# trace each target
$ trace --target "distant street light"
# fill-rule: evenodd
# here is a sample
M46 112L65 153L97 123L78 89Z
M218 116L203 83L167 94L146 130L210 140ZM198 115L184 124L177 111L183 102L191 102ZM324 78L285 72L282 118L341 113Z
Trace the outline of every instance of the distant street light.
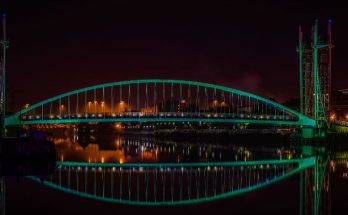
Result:
M101 102L102 112L104 112L104 110L105 102L103 101Z
M332 121L334 121L336 117L336 115L335 114L331 114L330 119Z

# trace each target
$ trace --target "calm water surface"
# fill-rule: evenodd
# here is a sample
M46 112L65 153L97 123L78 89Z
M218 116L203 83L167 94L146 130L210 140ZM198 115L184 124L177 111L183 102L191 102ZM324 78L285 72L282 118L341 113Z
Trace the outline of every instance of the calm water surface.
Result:
M9 178L8 195L8 205L7 210L8 214L16 214L20 213L33 214L108 214L121 213L164 214L193 213L210 214L214 213L225 214L299 214L299 176L295 175L287 179L255 191L238 196L221 200L205 203L182 206L151 207L116 204L80 197L65 193L26 179L17 180ZM79 136L74 136L70 138L52 138L56 146L58 161L73 161L109 163L147 163L168 162L172 163L214 161L242 161L270 159L290 159L298 157L301 149L285 144L273 144L265 146L256 139L253 143L222 141L187 142L153 138L145 135L138 135L134 136L105 136L101 138L92 140ZM341 149L337 152L331 152L331 158L330 198L324 199L331 208L331 214L347 214L348 206L344 203L348 197L348 153Z

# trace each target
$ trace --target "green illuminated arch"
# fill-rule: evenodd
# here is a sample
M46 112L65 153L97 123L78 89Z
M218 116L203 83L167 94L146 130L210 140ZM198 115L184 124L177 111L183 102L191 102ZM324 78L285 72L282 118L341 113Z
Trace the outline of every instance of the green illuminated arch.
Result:
M188 121L197 122L201 121L210 122L239 122L267 124L278 124L297 125L314 127L316 122L312 119L296 111L270 100L247 92L224 86L194 81L178 80L154 79L146 79L144 80L135 80L115 82L97 85L76 90L59 95L45 100L20 111L10 116L6 117L5 122L6 125L31 124L61 123L95 122L113 122L117 121L122 122L141 122L145 119L135 118L101 119L60 119L50 120L40 119L20 122L19 118L21 115L40 107L48 103L80 93L97 89L118 86L136 84L152 84L156 83L175 84L204 87L223 91L238 94L238 95L248 97L267 104L272 105L277 108L282 109L288 113L292 114L297 117L298 121L284 120L260 119L222 119L192 118L166 118L168 119L160 118L148 118L144 121Z

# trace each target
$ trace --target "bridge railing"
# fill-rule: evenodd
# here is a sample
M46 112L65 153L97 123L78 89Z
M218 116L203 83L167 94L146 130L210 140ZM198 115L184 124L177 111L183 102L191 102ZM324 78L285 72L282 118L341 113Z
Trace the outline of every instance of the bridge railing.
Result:
M147 113L140 112L121 112L117 113L102 113L80 114L62 115L64 116L51 114L52 115L30 115L28 114L19 116L21 121L45 120L49 121L50 120L78 119L106 119L129 118L144 118L142 119L151 118L165 118L169 119L174 118L180 118L187 119L191 118L210 119L248 119L271 120L279 120L296 121L296 117L292 116L284 115L273 115L251 114L252 113L247 114L243 113L239 114L233 113L195 113L173 112Z

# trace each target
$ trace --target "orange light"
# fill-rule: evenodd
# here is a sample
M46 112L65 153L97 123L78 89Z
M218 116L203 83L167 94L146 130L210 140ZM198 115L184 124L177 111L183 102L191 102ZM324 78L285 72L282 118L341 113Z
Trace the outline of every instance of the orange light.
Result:
M336 116L335 114L332 114L330 117L331 120L335 120Z

